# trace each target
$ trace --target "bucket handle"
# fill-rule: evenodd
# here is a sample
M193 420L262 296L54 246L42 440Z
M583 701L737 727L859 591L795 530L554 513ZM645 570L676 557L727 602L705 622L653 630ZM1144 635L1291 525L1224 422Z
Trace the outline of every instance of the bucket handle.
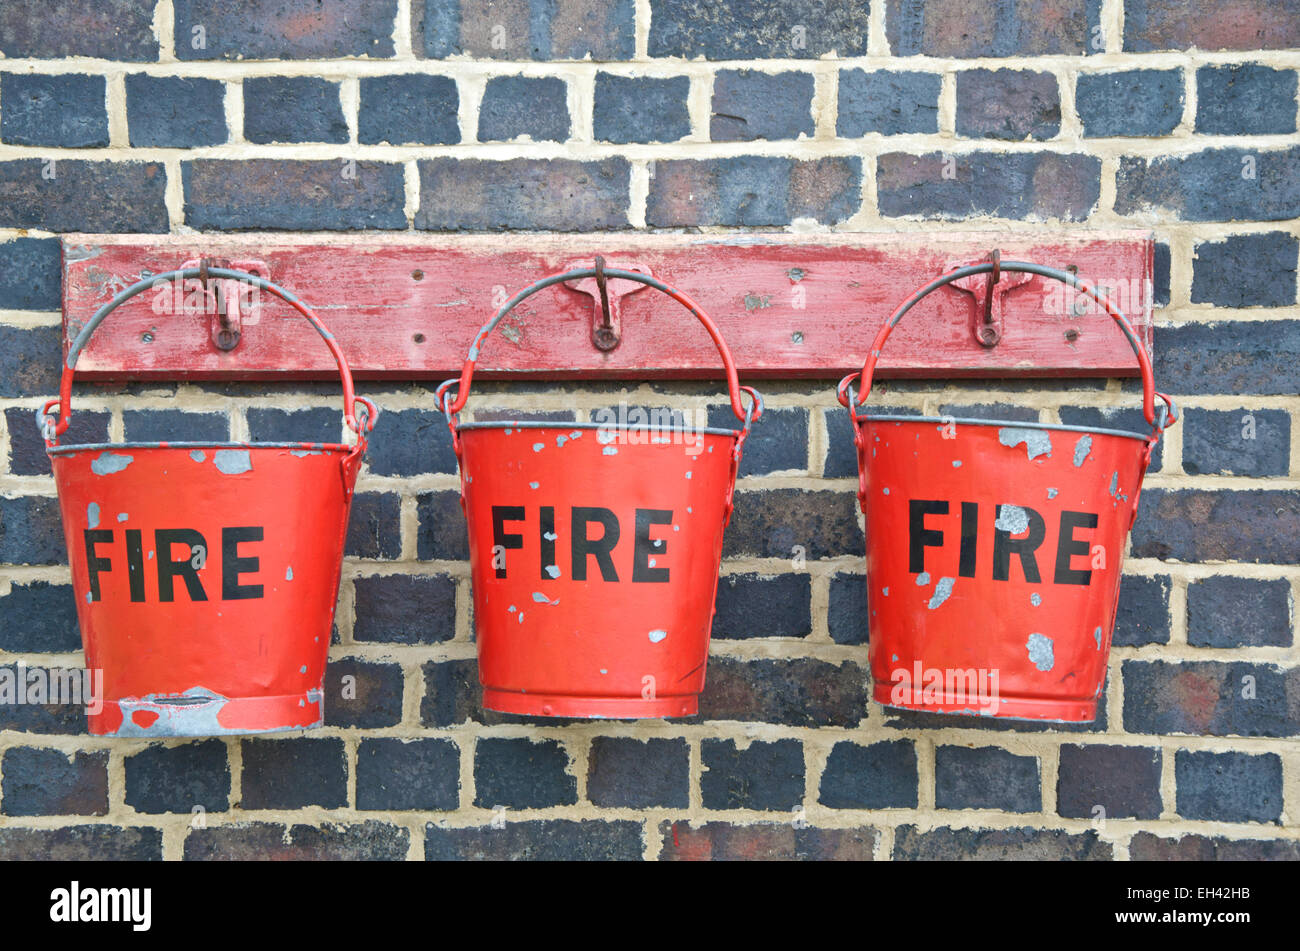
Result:
M161 282L200 278L202 269L195 267L169 271L145 278L126 288L97 310L70 344L61 376L59 397L47 402L38 414L37 421L48 449L56 446L60 435L66 431L71 421L70 401L73 378L79 356L95 331L111 311L143 291L154 288ZM373 401L355 394L352 375L345 357L336 340L312 309L291 292L254 274L226 268L208 267L205 274L210 278L237 280L270 292L297 310L321 336L334 358L341 377L344 401L344 419L347 427L357 435L355 454L365 453L368 435L373 429L379 411ZM58 409L57 417L50 414L56 405Z

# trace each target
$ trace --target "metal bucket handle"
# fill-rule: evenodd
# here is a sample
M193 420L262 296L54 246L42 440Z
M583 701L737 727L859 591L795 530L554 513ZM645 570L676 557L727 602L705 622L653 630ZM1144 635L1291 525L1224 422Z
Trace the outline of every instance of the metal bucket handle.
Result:
M93 334L109 313L131 298L161 282L202 277L200 267L169 271L145 278L126 288L97 310L70 344L62 372L59 397L46 403L36 418L47 446L54 447L71 422L71 390L77 359ZM333 355L341 377L344 401L344 420L349 429L357 434L356 452L365 452L368 435L373 429L379 411L371 400L355 395L350 368L336 340L313 311L293 293L254 274L225 268L208 267L205 274L210 278L237 280L270 292L294 308L316 329ZM58 405L58 416L51 416L51 410Z

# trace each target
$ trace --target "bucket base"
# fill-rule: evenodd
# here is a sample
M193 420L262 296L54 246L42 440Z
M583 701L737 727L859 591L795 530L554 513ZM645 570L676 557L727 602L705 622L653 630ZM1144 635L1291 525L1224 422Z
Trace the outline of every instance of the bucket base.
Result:
M698 695L649 699L612 697L588 697L548 694L523 693L484 687L482 704L484 708L498 712L530 716L608 719L659 718L694 716L698 711Z
M890 708L941 714L992 717L999 719L1068 722L1090 722L1096 719L1097 701L1048 699L998 696L996 705L991 703L981 706L979 701L968 697L954 698L942 694L929 702L900 702L893 697L895 683L878 683L873 688L873 698L875 702Z
M93 735L124 737L197 737L221 735L269 733L323 726L322 690L314 689L298 694L227 698L196 691L183 696L134 700L105 700L100 714L88 714L88 731Z

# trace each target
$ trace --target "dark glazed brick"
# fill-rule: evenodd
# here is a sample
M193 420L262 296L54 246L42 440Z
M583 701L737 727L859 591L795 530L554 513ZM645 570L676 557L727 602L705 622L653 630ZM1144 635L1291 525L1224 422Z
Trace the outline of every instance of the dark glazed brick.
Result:
M1003 153L979 152L952 155L952 178L944 178L946 158L941 152L918 155L886 153L876 160L880 213L890 217L913 216L954 219L986 215L1014 219L1059 219L1076 222L1089 216L1100 195L1100 160L1091 156L1048 153Z
M420 161L420 209L414 221L418 229L440 231L552 230L557 231L608 230L626 228L631 168L625 158L614 158L585 162L566 159L526 159L490 160L439 158Z
M956 419L971 419L997 421L1040 422L1039 410L1030 407L1020 407L1002 404L944 404L939 407L940 416L950 416Z
M1157 242L1155 246L1154 265L1153 264L1154 303L1156 307L1168 306L1171 298L1170 272L1171 268L1171 248L1167 243Z
M407 476L428 473L456 473L457 465L445 416L437 410L402 410L382 413L377 422L366 457L368 468L372 474L386 476Z
M481 687L478 680L477 660L430 661L423 665L424 693L421 699L420 711L421 725L428 727L448 727L470 722L482 722L484 712L481 708Z
M157 61L159 48L152 26L155 6L135 0L7 0L0 7L0 54L7 58L55 59L73 57L91 57L122 62Z
M151 76L143 74L131 74L125 78L129 141L133 147L163 147L190 148L225 143L228 137L224 106L225 88L223 83L214 79Z
M79 148L108 146L109 140L104 77L86 75L6 74L0 75L0 140L15 145Z
M347 805L347 769L343 739L334 738L299 738L285 740L242 739L242 800L238 805L244 809L296 809L312 806L337 809Z
M21 496L16 498L0 498L0 564L20 565L25 564L67 564L67 557L57 498Z
M700 699L700 716L707 721L734 720L811 727L832 726L855 727L865 715L868 697L866 669L851 661L838 665L807 658L783 660L775 659L745 660L714 656L709 663L704 691Z
M176 410L124 410L123 415L125 441L130 442L192 441L197 442L224 442L229 440L229 421L223 413L201 413Z
M1244 840L1202 836L1193 834L1175 838L1162 838L1152 833L1139 832L1130 840L1130 860L1146 862L1196 861L1300 861L1300 840Z
M602 72L595 75L593 131L595 140L617 144L678 141L690 134L690 120L687 102L690 82L686 76L664 78L646 77L625 77Z
M1187 636L1189 645L1201 647L1219 647L1290 646L1292 642L1291 617L1293 609L1290 582L1285 579L1267 580L1220 576L1195 580L1189 583L1187 591Z
M0 161L0 228L37 228L50 231L163 233L168 230L169 220L164 198L166 175L163 165L157 162L116 162L34 158Z
M474 757L475 805L484 808L531 809L577 803L576 778L569 772L570 758L564 747L557 740L540 740L535 742L529 739L481 738L477 742Z
M183 856L186 861L247 861L251 860L312 861L402 861L409 852L409 830L375 820L345 825L330 823L319 825L298 824L288 827L278 824L257 822L192 830L185 839Z
M992 70L976 69L957 72L956 83L957 108L956 131L960 136L1021 141L1028 139L1044 140L1055 137L1060 132L1061 110L1056 77L1052 73L1007 69Z
M362 144L455 144L461 141L458 118L459 98L456 81L450 77L412 74L404 75L362 77L359 82L358 141Z
M1199 562L1218 560L1291 564L1300 561L1300 491L1213 491L1148 489L1142 492L1131 544L1133 556Z
M821 829L784 823L760 823L744 825L722 822L707 822L695 827L688 821L675 822L663 821L658 828L663 841L659 861L865 861L873 859L878 832L871 828Z
M417 496L418 533L417 538L417 557L421 560L465 560L469 558L467 528L458 491L446 491L423 493Z
M200 159L181 163L187 225L199 230L238 230L257 229L302 231L368 229L402 229L406 227L403 167L399 164L344 159L315 161L267 159L235 160Z
M1168 576L1143 577L1126 575L1122 578L1111 646L1143 646L1149 644L1168 644L1170 635L1170 621L1169 600L1171 581Z
M35 652L67 652L80 650L81 646L74 591L71 585L36 580L26 583L12 582L9 593L0 597L0 650L22 653Z
M811 73L789 72L771 74L752 70L721 70L714 76L710 138L714 141L739 141L795 139L802 135L811 138L815 132L811 109L815 80Z
M1176 380L1179 395L1214 393L1293 395L1300 390L1300 322L1291 320L1195 324L1156 328L1153 349L1154 371L1157 379Z
M394 56L393 27L398 0L336 0L324 3L314 0L245 0L237 5L220 0L174 0L175 56L181 60L203 60L332 59L357 56L386 57ZM202 27L202 44L195 27Z
M1296 303L1298 239L1285 232L1229 236L1221 242L1206 242L1195 245L1191 302L1227 307L1274 306L1292 306Z
M478 59L579 60L589 58L593 61L631 60L635 53L635 0L496 0L489 4L468 4L455 0L412 0L412 36L417 54L436 59L466 54Z
M105 815L108 811L108 752L77 752L70 757L61 750L24 747L16 747L5 750L0 767L3 771L2 812L7 816L74 815Z
M1222 66L1207 66L1199 68L1196 74L1197 96L1196 133L1238 135L1292 133L1296 131L1296 105L1297 75L1295 71L1250 64L1233 64Z
M398 558L401 552L400 499L395 493L371 493L359 492L354 495L349 521L345 549L345 554L355 557L390 560Z
M868 609L865 576L858 574L837 573L830 580L827 620L830 636L835 643L850 645L868 644Z
M125 757L125 803L139 812L151 814L175 813L190 814L198 805L209 813L228 809L231 783L226 743L214 738L173 747L155 744Z
M630 737L598 737L593 738L588 758L587 797L595 806L615 808L642 808L667 807L686 808L689 804L689 753L686 740L681 738L652 738L644 740Z
M655 161L652 173L646 213L647 224L652 227L675 227L705 225L773 226L790 224L795 218L813 218L822 224L832 224L856 214L860 203L861 159L855 156L803 160L775 157L750 156L720 159Z
M856 517L857 497L852 492L805 491L794 488L736 492L735 509L724 540L724 557L745 556L787 558L802 554L810 560L849 554L858 555L864 551L864 539Z
M995 5L967 0L881 0L886 3L886 35L895 56L921 55L959 58L1029 56L1049 54L1090 54L1102 51L1094 44L1100 22L1101 0L1013 0Z
M299 143L347 143L349 136L347 125L343 116L338 84L317 77L294 76L290 77L250 77L243 81L244 105L244 135L248 141L261 144L278 142Z
M1183 155L1148 158L1122 156L1117 173L1115 211L1121 215L1155 213L1164 220L1171 216L1187 221L1282 220L1300 217L1300 146L1286 149L1252 150L1238 148L1210 149Z
M1076 82L1075 103L1086 137L1135 136L1164 136L1173 131L1181 121L1184 107L1184 85L1181 70L1140 69L1136 70L1079 75Z
M1065 425L1082 427L1093 430L1108 429L1146 436L1151 432L1151 426L1147 421L1139 404L1131 408L1115 407L1088 407L1064 406L1059 409L1061 422ZM1163 440L1155 446L1147 472L1152 473L1161 471L1163 460ZM1073 435L1066 433L1067 438Z
M1210 15L1199 0L1126 0L1124 7L1123 49L1127 52L1198 48L1202 50L1236 49L1250 50L1294 48L1300 46L1300 17L1294 0L1221 0Z
M780 58L816 59L832 52L843 58L867 54L869 5L851 0L785 0L779 4L758 0L735 0L724 5L698 0L651 0L651 24L648 53L653 57L705 58L709 60L734 60Z
M839 78L836 135L842 138L855 138L873 132L888 135L912 133L938 132L938 100L943 78L937 73L840 70Z
M1064 744L1060 747L1057 789L1057 811L1062 817L1089 819L1113 819L1117 818L1158 819L1164 807L1160 791L1161 753L1159 749L1125 746Z
M95 824L46 829L0 828L0 851L8 861L75 862L141 861L160 861L162 857L162 830L153 828Z
M1280 824L1283 794L1282 760L1275 754L1252 755L1238 752L1219 753L1204 751L1178 750L1175 757L1176 809L1183 818L1230 822L1271 822Z
M1290 414L1283 410L1252 410L1218 411L1193 408L1183 416L1183 469L1190 474L1217 474L1262 477L1287 475L1290 467Z
M328 662L324 683L325 722L327 726L352 727L367 729L395 726L401 719L404 683L404 676L400 665L359 660L352 658L342 658ZM355 678L345 683L344 677Z
M994 830L938 828L923 832L911 824L897 828L892 858L896 860L925 861L971 860L976 861L1001 860L1056 861L1107 861L1112 859L1112 845L1101 841L1096 832L1074 833L1048 829L1016 828Z
M354 580L356 613L353 635L355 641L406 644L430 644L450 640L455 632L456 581L444 575L431 576L391 575L375 577L358 578Z
M28 702L21 704L10 703L0 704L0 730L10 730L18 732L51 735L83 735L86 731L86 715L84 707L77 704L40 704ZM40 670L48 683L58 674L58 669L28 665L21 667L11 664L0 668L7 681L17 684L19 676L30 676L31 672Z
M364 738L359 745L357 753L357 809L362 810L455 810L459 804L459 750L454 742L442 739Z
M1210 661L1173 663L1162 661L1125 661L1122 666L1124 693L1123 725L1126 732L1157 735L1186 734L1196 735L1288 737L1300 734L1300 713L1295 698L1300 695L1300 668L1283 669L1272 665Z
M555 861L634 861L642 859L643 849L641 823L632 821L574 820L546 820L542 821L508 822L502 827L443 828L431 823L426 826L425 856L428 861L503 861L512 860Z
M790 470L802 473L808 468L807 452L809 419L807 409L767 409L759 420L753 424L749 435L744 443L742 460L738 473L740 477ZM718 428L738 428L740 424L729 406L711 408L708 413L708 426Z
M1038 812L1042 805L1040 765L1037 757L1016 755L996 747L969 748L960 746L939 746L935 752L935 804L938 809L993 809L1016 813Z
M570 124L567 102L567 86L563 79L551 77L498 76L489 79L480 105L477 137L479 141L503 141L526 135L533 141L565 141L569 138Z
M912 740L883 741L866 746L847 741L837 742L830 752L820 782L818 801L825 806L838 809L916 808L918 801L918 770L915 750Z
M704 809L791 810L800 805L804 798L805 772L802 744L796 739L783 739L772 742L752 741L746 749L738 749L735 740L705 739L701 741L701 754L704 771L700 779Z
M338 411L333 408L321 408L301 410L258 409L248 409L246 414L251 438L253 442L294 442L339 443L344 423Z
M719 581L711 636L721 639L735 639L785 637L807 637L811 632L811 582L807 574L787 574L768 576L749 573L737 575L723 575Z
M53 311L61 308L61 292L62 266L59 240L55 238L21 238L0 242L0 309Z
M10 448L10 472L16 475L49 475L52 471L43 438L36 426L34 413L27 407L5 409L6 423L8 427ZM74 407L68 430L60 438L60 444L67 446L108 442L108 429L111 413L81 410Z

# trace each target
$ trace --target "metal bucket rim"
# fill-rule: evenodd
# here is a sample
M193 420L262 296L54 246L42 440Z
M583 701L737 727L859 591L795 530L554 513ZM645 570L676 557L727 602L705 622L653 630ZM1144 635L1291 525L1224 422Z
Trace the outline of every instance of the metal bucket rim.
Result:
M282 442L224 442L202 441L170 441L166 442L138 442L79 444L61 445L47 449L48 455L59 455L85 451L104 451L122 449L212 449L216 450L231 449L283 449L351 453L356 447L340 443Z
M624 432L639 432L697 434L707 434L723 436L736 437L740 431L736 430L708 427L696 428L687 427L639 426L586 422L576 422L568 423L541 421L484 421L459 424L458 430L506 428L515 429L540 429L547 428L561 430L583 429L588 430L602 430Z
M858 418L862 420L897 422L915 422L926 423L975 425L1034 429L1083 433L1091 435L1110 435L1138 440L1145 443L1149 436L1132 432L1105 428L1095 428L1062 424L1056 424L1007 420L994 420L954 417L907 416L884 414L868 414Z

